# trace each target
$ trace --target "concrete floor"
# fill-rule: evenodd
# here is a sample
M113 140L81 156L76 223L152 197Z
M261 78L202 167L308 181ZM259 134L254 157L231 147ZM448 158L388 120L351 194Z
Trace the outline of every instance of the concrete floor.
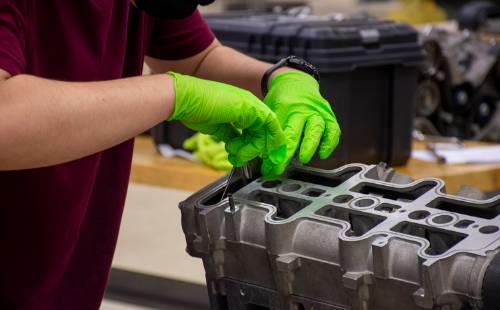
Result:
M122 221L118 242L113 263L114 268L193 283L200 284L205 283L203 266L201 260L189 256L185 251L185 241L181 226L181 215L177 204L192 193L183 191L134 184L130 184ZM101 306L101 310L145 310L162 309L141 306L121 301L105 299ZM182 309L173 309L169 307L169 310L184 310Z
M131 184L129 189L113 264L113 267L126 270L199 284L205 284L203 264L200 259L190 257L185 251L186 244L181 225L181 214L178 208L178 203L188 197L191 193L183 191L141 185Z

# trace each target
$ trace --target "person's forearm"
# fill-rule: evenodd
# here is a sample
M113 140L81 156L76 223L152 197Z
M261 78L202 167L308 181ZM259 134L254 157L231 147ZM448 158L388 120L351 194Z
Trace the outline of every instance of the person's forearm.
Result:
M81 158L111 147L129 139L155 125L169 116L174 106L175 96L172 78L167 74L139 77L100 82L74 83L55 81L24 75L16 76L0 83L0 170L26 169L53 165Z
M196 55L185 59L174 61L164 60L146 57L146 62L154 73L163 73L170 70L184 74L196 76L200 78L227 83L251 91L253 94L262 99L261 84L262 75L273 65L245 55L231 48L223 46L219 41L215 40L209 47ZM290 68L281 68L274 73L271 78L283 71L290 70L295 70Z
M223 46L219 46L212 50L202 60L194 74L198 77L222 82L234 85L249 90L259 98L263 97L261 89L261 80L264 73L273 65L245 55L231 48ZM295 70L290 68L283 68L276 71L273 76L285 70Z

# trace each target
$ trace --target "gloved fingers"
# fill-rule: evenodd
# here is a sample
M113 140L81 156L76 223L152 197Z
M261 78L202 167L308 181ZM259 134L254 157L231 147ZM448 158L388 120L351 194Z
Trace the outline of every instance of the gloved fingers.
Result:
M231 124L221 124L217 125L216 130L210 134L218 139L218 140L226 142L239 136L240 132Z
M267 179L272 179L277 177L283 174L283 173L286 169L289 163L289 161L278 164L274 164L268 157L264 156L263 155L263 159L261 169L261 175Z
M281 162L285 159L286 147L284 134L276 115L265 104L250 93L248 93L248 97L244 98L245 100L237 114L237 120L233 123L235 127L248 132L250 136L256 137L259 136L263 137L265 142L259 155L266 153L274 164L275 163Z
M263 161L261 167L261 173L264 178L268 177L269 176L274 174L272 173L275 168L275 166L268 158L264 156L263 159Z
M327 121L326 124L325 130L319 153L320 159L324 159L328 158L338 145L341 134L341 130L335 118L333 121Z
M325 129L325 121L320 115L314 115L309 117L306 124L304 132L304 137L301 144L299 156L299 160L304 164L309 163L316 151L320 143L324 133Z
M243 134L243 136L238 138L234 139L226 144L226 149L229 154L228 158L231 164L236 167L241 167L247 162L259 156L262 156L265 150L266 137L263 135L255 136L251 136L247 134Z
M246 144L248 143L249 138L249 134L247 130L243 130L241 136L233 139L227 142L226 141L225 148L226 152L230 155L229 156L237 154L240 149Z
M249 129L252 131L257 129L266 124L269 115L274 115L270 108L263 102L250 92L248 91L242 91L238 94L239 96L239 102L232 105L234 112L227 116L233 119L228 119L229 122L233 123L235 127L242 129Z
M274 113L270 113L267 118L265 128L264 127L265 137L264 135L266 149L264 154L269 157L269 159L273 164L277 165L284 162L286 159L286 138L284 133L277 118Z
M192 129L200 132L204 134L213 136L217 139L225 142L235 138L239 136L240 134L239 130L235 128L232 124L228 123L220 124L202 124L185 122L184 124L188 127Z
M295 113L290 116L286 122L284 132L286 139L286 156L284 161L277 165L275 165L273 169L270 173L274 175L279 175L283 174L289 164L295 155L301 140L304 129L306 123L306 119L303 115L299 113Z
M274 165L282 163L285 161L286 151L286 143L285 136L277 120L273 114L269 114L265 122L255 128L249 128L244 130L241 136L228 142L226 145L226 149L229 154L229 160L234 166L239 167L243 165L247 162L259 156L267 156L268 160Z

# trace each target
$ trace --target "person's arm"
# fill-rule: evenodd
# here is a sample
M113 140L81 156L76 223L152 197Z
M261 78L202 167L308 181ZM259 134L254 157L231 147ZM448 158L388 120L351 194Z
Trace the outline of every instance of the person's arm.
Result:
M171 113L175 99L175 95L172 77L166 74L131 78L110 81L81 83L53 81L28 75L19 75L12 77L5 71L0 69L0 170L13 170L49 166L80 158L97 152L118 144L148 129L168 117Z
M215 40L204 52L182 61L161 60L150 57L146 57L146 62L154 73L160 73L170 70L196 76L202 78L226 83L246 89L252 92L253 94L262 99L262 94L260 86L262 75L273 65L245 55L231 48L222 45L219 41ZM284 71L294 71L294 69L288 68L283 68L276 71L273 75L274 76Z
M318 82L308 74L289 68L282 68L274 72L269 81L269 91L264 99L261 89L261 80L265 72L270 68L271 64L249 57L231 48L225 47L215 40L203 55L198 55L185 62L169 61L147 58L146 60L154 72L163 72L167 70L177 70L203 78L231 84L249 90L262 100L277 116L286 138L287 149L284 161L273 169L272 174L280 175L298 152L298 159L304 164L308 164L318 149L318 155L322 159L329 157L338 145L341 131L330 105L321 95ZM237 143L226 147L229 152L234 152L240 147Z

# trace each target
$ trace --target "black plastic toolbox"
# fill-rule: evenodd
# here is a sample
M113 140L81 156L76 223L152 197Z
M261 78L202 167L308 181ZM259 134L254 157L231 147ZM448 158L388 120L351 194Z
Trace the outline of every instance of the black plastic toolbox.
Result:
M392 165L404 164L410 156L413 124L417 68L423 60L423 51L418 39L417 31L408 25L378 20L367 17L340 20L326 17L298 17L268 14L231 13L227 14L206 16L209 25L222 43L261 60L274 62L289 55L295 55L304 58L319 68L320 72L322 94L331 103L342 129L341 144L329 159L322 161L315 159L312 165L323 168L333 168L349 162L374 163L385 161ZM176 147L181 147L182 143L192 132L175 123L165 123L151 131L157 142L166 142Z

